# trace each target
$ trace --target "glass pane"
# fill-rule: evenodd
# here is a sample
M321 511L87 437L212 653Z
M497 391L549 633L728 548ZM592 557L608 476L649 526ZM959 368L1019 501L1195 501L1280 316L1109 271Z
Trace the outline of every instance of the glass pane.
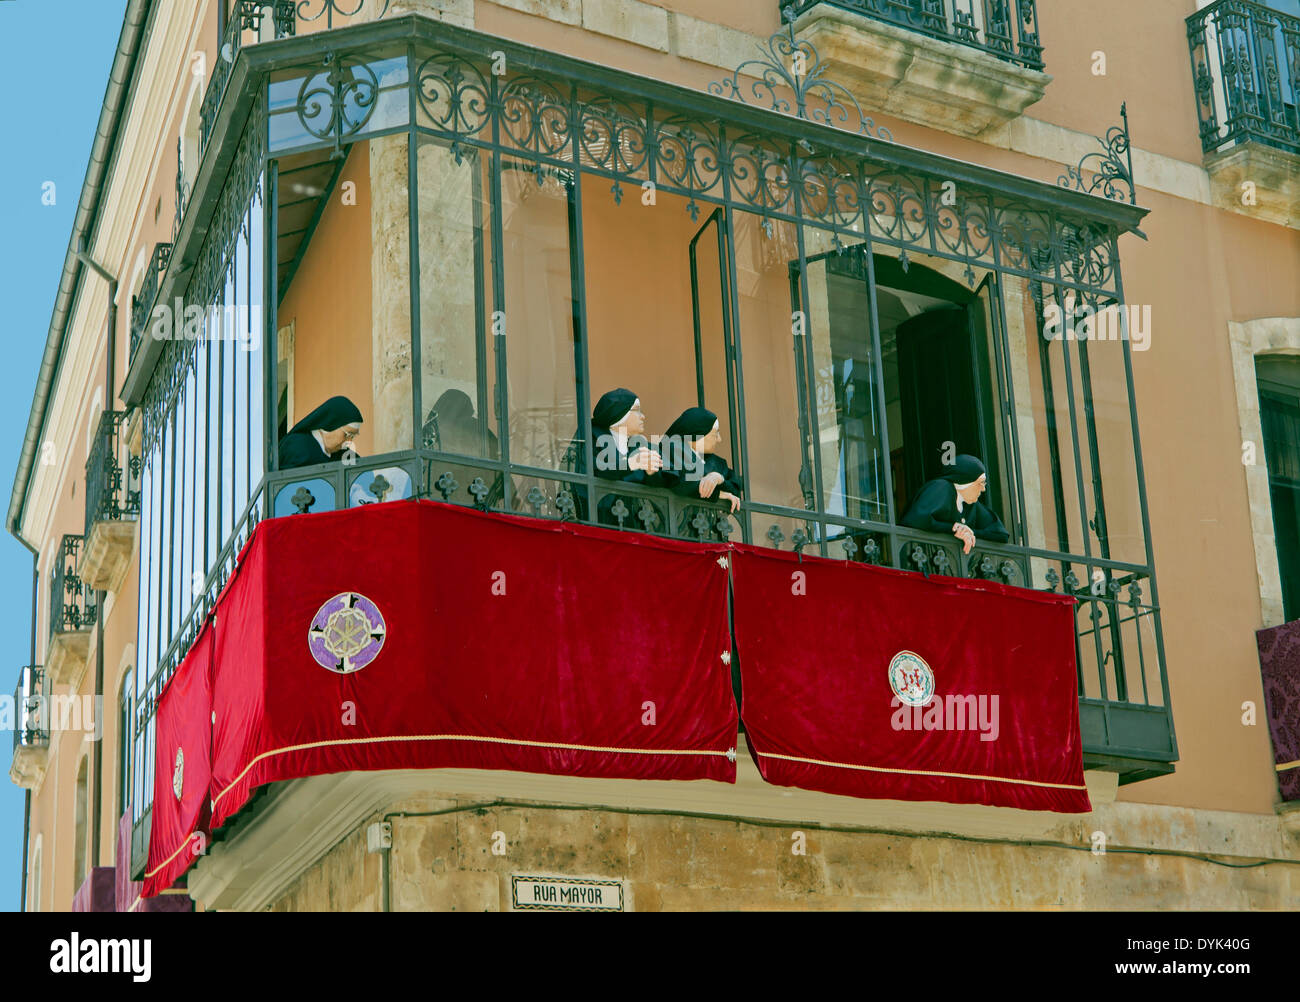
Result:
M265 255L262 192L262 181L258 180L258 196L254 199L249 211L249 281L246 317L250 388L250 488L259 483L265 470L265 375L267 334L264 301L265 278L264 271Z
M446 145L422 136L418 141L418 196L421 389L421 445L440 451L476 457L499 458L499 440L488 378L494 360L486 350L486 334L491 308L490 276L485 267L490 244L489 209L485 194L489 184L484 167L486 160L475 150L461 150L459 160Z
M245 418L236 407L236 362L237 348L234 344L231 317L224 311L220 311L217 321L220 330L222 365L222 420L221 429L222 451L221 484L222 515L221 540L223 544L230 536L237 516L235 490L236 441L239 437ZM227 273L223 303L232 299L232 281Z
M208 386L207 409L209 413L206 476L208 534L206 551L205 570L209 572L214 568L221 545L221 508L222 452L224 415L222 411L222 344L205 316L206 357L205 363L208 373Z
M800 509L815 506L815 492L807 395L807 352L804 325L797 324L793 314L800 309L797 274L798 248L794 224L769 220L744 212L733 213L738 318L746 407L747 489L750 500ZM767 525L756 522L753 528L756 543Z
M248 279L246 238L239 236L235 242L235 254L225 302L226 326L232 342L235 377L234 420L234 492L232 513L235 519L234 528L237 533L249 494L249 449L250 427L246 312L238 307L247 304Z
M163 461L159 468L163 485L161 539L157 561L160 585L159 646L158 655L160 659L171 638L172 621L172 562L169 557L173 550L174 535L175 463L176 452L175 411L166 421L163 442Z
M504 159L501 173L504 276L505 274L510 458L513 463L560 470L568 446L578 433L577 386L575 375L575 326L570 249L571 172L531 166L518 160Z
M210 476L207 468L208 426L207 365L208 345L201 340L195 347L194 379L195 389L195 426L192 445L196 474L192 491L194 535L192 568L196 584L196 597L201 594L202 585L206 578L207 564L205 553L205 541L207 526L207 487Z
M194 484L194 449L195 409L194 374L190 370L182 387L183 411L183 424L177 447L181 451L178 474L180 478L178 500L178 536L173 558L177 564L178 600L177 621L183 622L193 602L195 591L193 576Z
M888 522L888 511L883 432L876 384L877 374L872 340L868 260L864 244L836 245L830 232L805 229L806 282L809 305L807 333L813 356L812 367L822 480L822 510L831 515ZM830 529L828 537L840 535L839 529Z

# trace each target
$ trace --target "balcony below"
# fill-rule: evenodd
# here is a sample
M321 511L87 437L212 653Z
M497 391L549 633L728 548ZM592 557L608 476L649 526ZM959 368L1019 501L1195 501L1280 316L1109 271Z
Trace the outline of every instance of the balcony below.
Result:
M14 694L14 724L13 757L9 774L11 781L17 786L31 790L38 789L44 778L48 762L50 731L49 708L50 689L46 672L41 666L21 668L19 681Z
M937 14L888 0L805 0L794 5L796 38L813 44L828 74L844 83L863 107L963 136L976 136L1016 118L1043 97L1051 77L1043 71L1033 14L1020 36L1019 57L1011 38L1012 24L999 22L987 9L977 21L980 3L955 25L945 22L941 3Z

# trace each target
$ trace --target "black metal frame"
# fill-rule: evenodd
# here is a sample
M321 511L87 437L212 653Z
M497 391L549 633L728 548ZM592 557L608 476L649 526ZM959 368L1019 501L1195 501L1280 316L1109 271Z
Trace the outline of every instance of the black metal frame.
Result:
M744 541L784 545L786 523L793 550L1055 590L1063 585L1080 600L1081 634L1101 643L1097 623L1123 620L1151 626L1155 656L1140 654L1144 703L1110 695L1101 659L1098 699L1080 694L1086 754L1126 763L1128 778L1170 771L1176 760L1127 340L1121 342L1145 541L1145 561L1133 564L1092 551L1085 537L1083 553L983 542L967 557L956 540L900 527L888 467L888 522L839 517L814 509L823 496L820 451L814 450L804 509L746 500L734 523L717 507L595 477L591 460L581 177L604 178L617 199L625 182L680 196L693 221L716 220L725 281L724 309L731 332L741 330L734 245L739 215L794 227L801 274L807 270L806 232L821 231L837 251L897 255L905 270L911 253L958 263L974 290L978 270L991 277L989 318L1004 437L1009 447L1018 525L1024 526L1025 506L1003 283L1010 278L1093 301L1123 302L1117 240L1146 214L1126 199L1100 198L878 141L862 130L836 129L812 106L784 114L652 81L415 16L249 46L235 60L207 127L208 149L163 289L186 288L189 302L208 302L250 199L260 196L265 225L263 275L265 367L263 393L265 471L251 471L254 488L199 595L155 664L139 665L137 735L146 732L162 685L192 642L257 521L280 511L330 508L308 482L328 484L339 507L345 505L359 476L396 469L409 481L411 495L542 517L595 519L602 498L613 497L615 521L631 530L723 539L736 528ZM488 310L478 302L477 383L484 401L490 366L495 372L499 459L459 456L421 446L361 461L280 472L275 469L277 173L279 158L394 134L408 136L409 205L418 206L417 144L430 141L486 165L488 209L502 205L501 177L508 162L568 179L575 386L584 464L542 469L513 461L506 401L509 346L503 332L488 336ZM123 396L144 403L146 454L172 410L194 346L175 339L136 358ZM494 210L475 247L476 289L487 287L494 308L507 310L502 215ZM380 84L369 63L380 58L406 66L406 121L370 124ZM271 78L301 80L295 114L307 138L287 146L272 131L268 88ZM727 352L739 470L749 469L742 338L731 337ZM418 219L410 213L411 372L420 373ZM810 345L796 341L806 441L818 441ZM867 274L877 399L888 454L874 267ZM412 413L417 430L427 409L420 378L411 379ZM393 499L394 477L370 485L374 500ZM1101 571L1109 587L1100 595L1079 582ZM511 76L493 75L491 53L506 54ZM792 291L808 317L808 282L796 280ZM1158 674L1159 704L1145 674L1150 660ZM1079 423L1070 411L1077 460ZM486 275L483 243L494 249ZM152 761L147 741L136 761ZM515 478L534 482L522 493Z

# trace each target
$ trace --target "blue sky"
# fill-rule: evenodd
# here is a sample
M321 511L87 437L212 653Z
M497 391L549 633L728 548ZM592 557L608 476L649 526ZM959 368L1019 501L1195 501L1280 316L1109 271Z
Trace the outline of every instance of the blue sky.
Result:
M8 96L0 105L0 297L0 339L5 356L0 373L0 480L4 487L0 505L7 509L63 263L127 0L0 0L0 92ZM23 626L0 633L0 693L13 691L20 669L29 659L32 561L29 552L6 531L0 539L0 602L10 612L9 621ZM5 765L0 783L0 910L18 910L20 893L24 792L7 780L12 736L4 735L0 755ZM42 189L47 180L55 183L55 205L42 205ZM45 865L72 865L67 859Z

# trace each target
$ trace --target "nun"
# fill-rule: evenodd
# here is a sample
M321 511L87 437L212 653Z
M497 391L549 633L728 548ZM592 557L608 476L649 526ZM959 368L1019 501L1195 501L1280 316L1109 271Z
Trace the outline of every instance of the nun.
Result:
M715 498L729 504L732 514L738 510L743 489L742 479L716 451L721 443L720 421L715 413L703 407L692 407L684 411L669 427L662 440L661 449L669 455L669 462L666 472L674 493L684 497Z
M645 420L640 399L633 391L620 387L603 394L594 406L591 422L594 474L601 479L652 487L667 487L662 471L663 461L658 452L650 448L644 436ZM618 520L612 510L620 495L606 491L598 504L598 520L601 524L618 526ZM569 451L574 472L585 473L585 452L581 438L575 437ZM635 514L640 511L642 497L627 495L622 500L631 513L624 518L624 526L639 526ZM586 492L580 488L576 488L580 517L586 518ZM663 510L651 505L662 526Z
M292 427L279 444L279 468L283 470L332 462L341 462L348 451L355 452L352 442L360 431L363 420L361 412L352 401L342 395L329 399Z
M955 535L963 544L963 553L970 553L977 538L993 542L1006 542L1010 535L996 514L977 500L987 486L988 478L984 464L976 457L964 454L957 456L950 472L925 484L902 516L901 523L906 526L927 531Z

